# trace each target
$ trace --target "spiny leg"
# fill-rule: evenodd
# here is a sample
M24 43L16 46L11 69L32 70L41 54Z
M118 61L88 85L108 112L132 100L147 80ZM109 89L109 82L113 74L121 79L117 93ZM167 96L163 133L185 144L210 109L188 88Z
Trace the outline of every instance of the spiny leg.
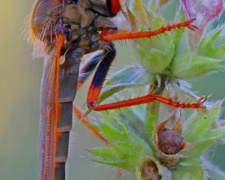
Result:
M100 63L96 71L91 84L89 88L87 100L87 106L92 109L95 110L95 108L97 105L97 101L99 96L105 79L111 65L116 55L116 51L114 45L115 44L110 43L110 47L108 52L107 52L105 56Z
M168 105L178 108L192 108L196 109L198 108L202 108L206 107L202 104L205 102L205 97L200 97L200 99L195 103L181 103L177 101L174 101L170 98L166 98L159 95L155 95L155 94L151 92L147 95L140 97L135 98L121 101L107 104L98 105L97 102L106 76L110 66L116 55L116 52L113 44L111 44L111 46L110 50L103 59L99 65L97 69L89 90L87 99L87 103L88 107L96 111L98 111L114 109L136 105L148 103L153 101L157 101L162 103Z
M84 114L82 110L75 104L73 106L73 111L75 115L76 115L78 119L80 119L83 124L99 139L105 143L107 146L109 143L102 134L93 127L89 122L90 122L90 118L87 116L84 117Z
M108 42L112 41L121 40L132 39L149 38L162 34L163 34L166 32L168 32L173 30L187 27L188 29L192 30L192 31L197 29L198 28L191 24L195 21L195 19L191 19L189 20L188 20L177 23L167 25L155 30L151 31L144 31L134 32L130 32L126 30L122 30L119 32L112 30L105 29L102 31L100 36L102 41Z
M79 71L79 74L77 91L79 90L87 79L96 68L96 67L102 58L103 52L97 52L90 56L88 60L83 64L82 65ZM73 111L75 115L95 136L101 140L106 144L108 144L108 141L94 128L93 127L89 122L90 122L90 119L87 115L85 118L83 111L79 108L77 104L74 103L73 106Z

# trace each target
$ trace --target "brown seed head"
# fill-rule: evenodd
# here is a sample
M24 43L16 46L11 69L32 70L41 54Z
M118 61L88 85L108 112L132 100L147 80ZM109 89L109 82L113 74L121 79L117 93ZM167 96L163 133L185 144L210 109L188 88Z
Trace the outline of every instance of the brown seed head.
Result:
M180 133L174 130L169 129L165 129L159 133L158 136L158 146L163 153L168 154L175 154L179 152L182 148L184 143L183 141L184 139Z
M148 162L142 169L141 175L143 180L153 180L158 179L159 175L158 173L158 169L155 163L153 162Z

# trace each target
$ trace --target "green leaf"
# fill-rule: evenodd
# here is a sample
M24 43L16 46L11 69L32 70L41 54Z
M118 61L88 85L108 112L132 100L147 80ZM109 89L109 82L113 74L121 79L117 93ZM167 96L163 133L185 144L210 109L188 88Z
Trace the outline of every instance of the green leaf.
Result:
M141 64L147 69L151 72L154 73L159 73L163 71L170 63L171 59L173 55L173 54L170 53L170 54L165 53L162 51L158 49L152 48L151 50L147 49L144 49L143 46L139 46L138 49L138 53L140 57Z
M196 165L197 161L199 163L200 158L203 152L204 151L210 146L214 143L215 143L215 141L211 139L206 139L208 140L203 140L193 144L187 149L183 151L182 150L182 155L186 156L188 158L186 158L180 161L183 163L181 163L182 165L186 164L186 165L190 164L188 165L193 165L193 163L194 161Z
M210 112L206 113L200 115L197 111L195 111L190 118L191 119L188 119L184 126L182 134L184 138L187 142L192 143L197 141L203 137L207 132L209 129L211 122L211 117Z
M217 39L218 39L220 34L222 30L223 29L219 28L217 30L212 32L211 34L207 34L207 35L200 43L198 47L198 53L200 56L204 56L209 58L220 59L224 59L225 57L225 51L224 46L216 46L215 43Z
M145 68L151 73L161 73L170 63L174 54L175 47L174 45L174 41L173 37L166 35L162 33L157 36L153 36L149 38L139 39L135 41L134 48L136 50L139 57L140 61L144 68ZM165 25L165 23L162 17L156 12L153 22L150 27L151 27L151 31L157 30ZM144 27L147 27L144 29L149 29L148 24L147 22ZM174 33L172 32L165 32L169 34Z
M217 130L211 130L212 128L213 123L214 123L219 115L219 114L223 100L211 106L210 109L206 110L198 111L194 111L194 112L189 119L185 122L182 135L186 141L191 143L196 142L202 139L210 139L214 137L214 136L218 138L219 133L217 133ZM223 137L223 134L220 136L219 137Z
M204 139L193 144L187 149L183 151L182 150L182 155L186 156L188 158L184 161L181 163L185 164L192 164L191 162L198 160L196 161L198 161L203 152L204 151L208 148L213 144L225 138L225 132L224 134L225 128L225 127L221 127L216 129L211 130L210 129L207 135Z
M150 148L148 144L140 137L134 134L134 132L128 129L125 123L119 122L122 120L118 118L120 117L112 117L116 119L114 119L110 120L110 116L109 115L107 116L104 112L104 121L106 122L100 122L100 127L101 131L105 137L109 140L109 147L107 148L99 148L89 151L93 154L99 158L93 161L108 165L112 165L129 171L134 172L137 165L138 161L143 155L152 153Z
M112 74L108 79L106 83L106 87L108 85L115 85L122 84L135 83L142 84L144 85L149 83L152 82L152 79L146 71L140 64L138 64L134 65L128 66Z
M175 171L172 172L172 178L170 179L175 180L204 180L205 178L203 168L199 165L194 165L196 166L182 167L177 167Z
M223 127L219 127L215 129L210 130L207 134L209 138L210 136L210 139L214 140L215 142L218 141L219 141L225 138L225 126L221 126Z
M218 123L217 121L219 117L221 111L222 105L224 101L224 98L223 100L219 100L219 101L213 104L212 105L210 109L213 109L211 116L212 120L211 127L211 129L216 128L218 127Z
M97 157L102 158L106 160L107 161L112 161L119 158L118 157L118 156L111 148L107 147L99 147L101 148L96 148L88 150L88 152L92 154L92 155L99 156Z
M123 83L125 84L120 84L111 86L107 88L105 88L105 89L100 96L98 100L98 103L101 103L102 102L116 93L117 93L125 89L131 88L138 87L142 86L142 84L134 83L125 83L127 84Z
M136 158L138 158L140 154L143 155L149 151L149 149L147 145L143 140L140 142L136 143L132 140L128 141L120 141L114 142L111 144L111 148L117 153L120 158L121 159L125 159L131 161L135 160L136 162ZM140 140L142 139L137 139Z
M142 22L143 23L148 22L148 17L146 12L147 12L145 8L142 0L136 0L134 5L136 13L135 15L139 18L136 19L140 19Z
M127 167L127 162L126 162L119 160L117 162L115 161L99 160L94 160L92 161L98 163L102 164L116 167L121 168L128 171L132 172L133 170L133 166L132 168L128 166Z
M171 37L174 41L174 47L175 45L174 50L174 51L176 54L179 47L181 39L184 34L185 30L183 27L182 29L178 29L178 30L172 32Z
M221 65L220 62L215 59L203 56L199 56L195 54L191 57L190 52L188 49L180 52L178 54L175 58L171 66L172 74L176 77L182 79L189 79L201 76L213 71L220 70L225 68L225 65Z
M175 45L174 52L177 53L177 51L180 45L181 39L183 37L185 30L185 28L181 28L183 29L178 29L173 31L171 35L171 37L174 41L174 47ZM185 17L184 12L179 19L179 22L181 22L185 20ZM182 45L185 44L184 40L183 42L182 40Z
M110 149L112 150L106 149L95 149L93 153L91 153L101 158L93 161L108 165L112 165L117 167L122 168L131 172L135 172L135 171L139 158L146 154L151 154L151 151L148 146L143 140L136 136L132 136L132 138L130 139L124 140L124 139L116 141L110 143Z
M110 113L103 112L104 121L106 122L107 121L108 123L108 119L112 121L112 119L114 119L112 123L116 123L115 122L123 124L129 130L138 135L144 139L147 139L144 122L145 121L144 119L145 117L143 111L144 111L143 109L145 105L141 105L143 106L136 106L125 108L124 108L121 110L112 110L108 112Z
M101 131L106 138L110 140L125 140L125 141L129 138L129 134L122 132L118 129L109 125L105 123L100 123L100 125Z

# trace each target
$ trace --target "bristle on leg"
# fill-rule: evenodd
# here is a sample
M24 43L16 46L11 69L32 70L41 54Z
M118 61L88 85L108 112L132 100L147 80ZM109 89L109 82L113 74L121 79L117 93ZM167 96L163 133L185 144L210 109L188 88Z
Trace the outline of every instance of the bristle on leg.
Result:
M103 42L107 42L121 40L131 39L150 38L154 36L156 36L160 34L164 34L165 33L173 30L187 27L188 29L193 31L197 29L197 27L191 24L197 19L191 19L189 20L188 20L177 23L167 25L153 31L145 31L133 32L129 32L125 30L120 31L114 30L105 29L101 32L100 37Z

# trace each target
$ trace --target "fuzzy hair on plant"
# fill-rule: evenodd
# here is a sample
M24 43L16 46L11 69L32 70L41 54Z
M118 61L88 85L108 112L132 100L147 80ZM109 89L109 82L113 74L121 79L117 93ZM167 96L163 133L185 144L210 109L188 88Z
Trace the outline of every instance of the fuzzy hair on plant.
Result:
M170 179L174 180L189 179L199 180L208 179L225 179L225 172L217 168L207 160L205 152L210 146L221 141L225 138L225 127L219 120L219 116L222 112L222 106L223 100L219 100L214 103L208 101L204 102L204 107L191 110L180 109L154 101L150 103L124 108L106 111L102 111L98 122L91 124L104 138L107 143L106 147L98 147L88 150L94 157L94 162L114 167L135 174L138 180L143 180ZM189 84L185 81L195 78L214 72L225 69L224 61L225 57L224 24L216 27L214 22L223 12L223 0L181 0L173 5L180 6L177 11L174 20L174 24L188 19L197 19L192 25L196 26L196 30L190 30L186 28L178 28L150 38L141 38L130 41L137 58L138 64L127 66L112 74L106 83L107 87L102 94L98 102L117 100L122 100L126 97L128 89L132 89L134 95L139 96L139 89L144 93L154 92L155 95L160 95L164 97L171 98L171 101L190 103L203 99L191 92ZM131 30L135 32L150 30L154 30L169 25L162 13L171 0L160 0L147 2L140 0L136 0L129 3L124 11ZM90 109L86 113L89 119L92 119L92 113ZM169 23L172 27L173 23Z

